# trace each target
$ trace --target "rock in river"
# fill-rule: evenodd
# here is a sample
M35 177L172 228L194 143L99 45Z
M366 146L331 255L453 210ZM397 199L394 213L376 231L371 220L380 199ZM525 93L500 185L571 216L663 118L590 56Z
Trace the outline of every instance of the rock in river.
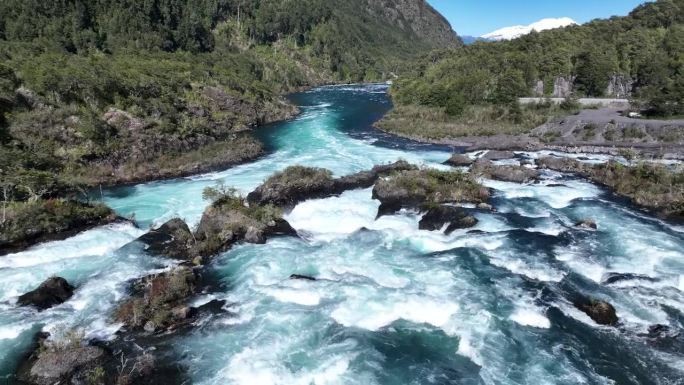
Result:
M44 310L56 305L66 302L73 294L74 287L69 284L64 278L58 277L52 277L43 282L38 288L25 294L20 296L17 303L21 306L35 306L40 310Z

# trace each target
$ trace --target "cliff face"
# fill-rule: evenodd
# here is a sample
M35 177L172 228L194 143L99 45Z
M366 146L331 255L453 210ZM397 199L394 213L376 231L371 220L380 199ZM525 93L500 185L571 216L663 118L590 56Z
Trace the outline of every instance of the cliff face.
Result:
M456 47L462 45L462 43L448 21L438 12L424 0L366 0L369 6L370 12L379 16L393 23L405 31L415 34L415 35L426 43L435 47Z

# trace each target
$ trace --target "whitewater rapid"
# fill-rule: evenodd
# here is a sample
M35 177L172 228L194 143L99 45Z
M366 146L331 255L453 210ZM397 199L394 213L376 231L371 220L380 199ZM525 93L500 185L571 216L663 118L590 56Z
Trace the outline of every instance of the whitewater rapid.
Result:
M302 202L285 216L302 237L275 238L264 245L239 245L216 258L207 268L217 288L194 299L196 305L215 299L227 300L226 313L200 320L192 332L176 337L173 346L178 362L186 367L193 383L214 384L676 384L684 382L684 355L682 342L659 343L644 336L651 325L660 324L681 331L684 320L684 238L681 229L641 213L588 182L549 172L540 184L528 185L483 180L494 192L495 213L468 208L479 220L477 227L448 234L418 230L419 213L405 211L376 219L379 202L372 199L372 189L348 191L338 197ZM105 191L105 202L124 216L134 215L144 229L178 216L195 226L208 202L202 200L202 190L221 181L247 194L271 174L293 164L329 168L337 177L401 159L429 167L439 167L449 156L449 149L410 143L375 131L370 125L390 108L385 85L321 88L292 97L304 112L297 119L261 130L260 135L273 151L254 162L219 172L178 180L148 183ZM112 225L85 232L67 240L47 243L0 259L0 373L9 374L35 332L80 328L91 338L113 338L118 327L108 316L117 302L126 295L127 281L171 266L171 262L146 255L138 245L129 243L144 232L129 225ZM17 297L52 275L62 276L78 287L75 296L64 304L41 313L14 305ZM571 298L578 293L610 301L623 323L619 329L599 326L572 305ZM603 284L608 273L632 274L650 278ZM573 224L583 219L594 219L600 228L596 232L574 229ZM289 280L291 273L315 276L317 281Z

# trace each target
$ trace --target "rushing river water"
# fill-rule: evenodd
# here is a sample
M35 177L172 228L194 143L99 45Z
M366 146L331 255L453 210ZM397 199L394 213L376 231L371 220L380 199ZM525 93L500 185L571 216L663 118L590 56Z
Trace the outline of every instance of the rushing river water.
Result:
M458 231L450 235L418 230L418 214L407 212L375 219L379 202L372 200L370 189L349 191L338 197L303 202L285 217L303 237L271 239L266 245L240 245L214 259L208 268L219 289L194 299L196 305L216 298L228 301L228 313L201 320L191 332L170 340L176 360L186 367L194 384L279 384L684 384L684 336L658 339L648 337L649 325L667 325L672 336L684 328L684 235L681 229L644 215L588 182L549 172L541 184L529 185L484 181L495 190L494 213L475 212L478 233ZM390 108L385 86L325 87L293 96L304 112L295 120L259 130L271 153L257 161L220 172L185 179L149 183L105 192L105 202L123 215L133 215L143 227L160 224L176 215L195 225L207 204L201 197L203 189L220 181L248 193L272 173L294 164L328 168L340 176L400 159L435 167L448 158L449 149L397 139L372 130L371 124ZM10 374L36 331L84 330L87 337L111 338L117 329L109 317L116 303L126 296L126 281L165 268L170 262L146 255L137 244L127 245L144 231L120 224L91 230L64 241L47 243L27 251L0 258L0 374ZM61 275L79 288L69 302L44 312L15 307L16 298L52 275ZM611 301L622 322L618 328L599 326L571 304L579 294ZM575 230L573 224L589 217L599 224L599 232ZM611 271L639 275L613 284L601 283ZM317 276L316 282L288 280L293 273Z

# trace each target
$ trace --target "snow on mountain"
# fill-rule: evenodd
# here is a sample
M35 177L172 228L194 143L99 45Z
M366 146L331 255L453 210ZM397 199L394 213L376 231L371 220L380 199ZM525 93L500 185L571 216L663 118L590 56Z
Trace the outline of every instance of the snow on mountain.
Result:
M546 18L526 26L519 25L517 26L506 27L495 31L482 36L482 38L494 40L509 40L517 38L530 33L533 31L538 31L536 32L552 29L559 28L577 24L573 19L566 17L562 18Z

